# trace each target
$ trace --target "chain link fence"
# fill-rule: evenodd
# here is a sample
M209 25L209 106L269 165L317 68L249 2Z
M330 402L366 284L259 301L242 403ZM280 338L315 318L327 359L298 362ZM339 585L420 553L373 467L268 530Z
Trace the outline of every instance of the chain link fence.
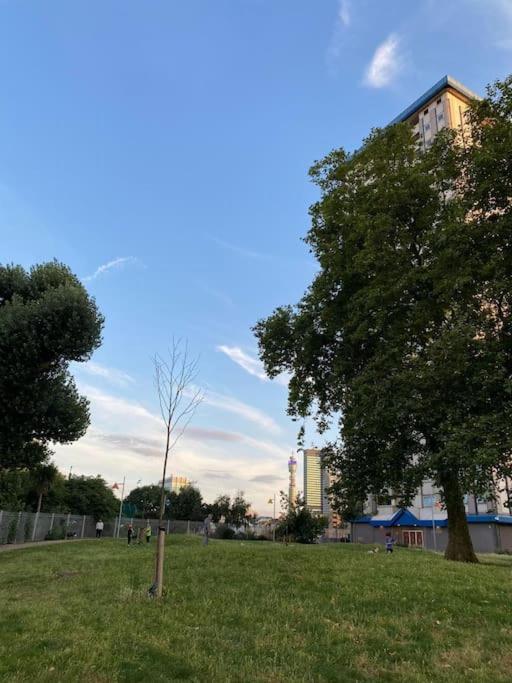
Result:
M44 513L16 512L0 510L0 544L15 544L48 540L59 540L69 538L94 538L96 534L96 521L92 516L55 513ZM152 519L146 520L123 517L119 519L104 521L102 536L111 538L127 536L128 525L133 524L135 538L142 534L150 525L152 535L156 535L158 531L158 520ZM178 533L183 534L198 534L203 532L203 523L199 521L164 520L164 525L168 534Z

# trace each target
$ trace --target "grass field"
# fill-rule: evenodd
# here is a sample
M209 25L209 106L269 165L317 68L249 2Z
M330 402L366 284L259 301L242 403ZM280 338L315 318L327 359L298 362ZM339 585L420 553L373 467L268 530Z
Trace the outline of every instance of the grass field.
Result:
M90 683L113 681L297 682L314 681L390 681L406 683L440 681L512 681L512 557L491 557L478 566L459 565L422 551L396 549L395 555L367 554L368 547L344 545L300 546L256 542L214 541L205 549L195 537L175 536L167 541L166 596L160 604L145 597L151 578L154 547L132 547L110 540L79 542L0 553L0 681L82 681Z

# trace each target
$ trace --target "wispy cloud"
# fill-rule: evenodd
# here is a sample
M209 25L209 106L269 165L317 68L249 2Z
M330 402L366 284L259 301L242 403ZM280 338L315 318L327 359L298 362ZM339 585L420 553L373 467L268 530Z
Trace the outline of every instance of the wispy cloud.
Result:
M351 22L351 16L350 5L349 0L339 0L338 7L338 18L340 23L345 27L349 26Z
M235 398L211 391L207 391L204 398L204 402L209 405L218 409L237 415L270 432L276 434L282 431L274 419L262 411Z
M118 257L106 263L99 266L94 272L94 273L83 278L83 282L88 282L94 280L100 276L112 270L117 270L123 268L128 265L134 265L139 264L138 258L131 256L126 257Z
M161 458L165 442L161 418L138 402L111 394L91 385L80 383L80 390L90 399L92 423L87 435L72 445L56 445L56 462L63 469L69 470L71 463L75 472L90 475L99 473L109 481L120 481L125 474L128 488L134 487L139 479L145 484L156 482L161 476ZM187 431L172 456L168 471L184 475L197 483L208 501L220 493L232 493L237 489L245 490L249 500L262 509L274 488L285 488L287 477L286 464L291 443L285 447L277 443L274 435L269 439L253 437L242 431L225 431L193 425ZM210 403L221 409L247 415L247 406L218 394L209 394ZM249 413L259 424L262 415ZM266 480L264 474L275 479L276 484Z
M349 0L339 0L337 8L336 18L333 29L326 56L329 69L334 72L341 56L346 31L349 27L352 21L351 10L351 6Z
M265 260L270 258L270 255L268 254L256 251L237 245L233 244L217 238L213 237L213 241L219 246L223 248L231 251L241 256L252 259L261 260Z
M236 364L242 368L248 373L256 377L260 380L266 382L271 381L266 374L262 363L259 359L250 355L239 347L235 346L218 345L215 350L222 352ZM288 377L283 374L274 379L275 382L284 386L288 386Z
M400 52L400 38L395 34L391 34L385 41L378 46L369 65L366 70L364 78L364 84L373 88L382 88L391 84L402 69L403 61Z
M93 376L100 377L104 379L112 384L124 387L134 383L136 381L128 373L114 368L108 367L92 361L78 366L80 371Z

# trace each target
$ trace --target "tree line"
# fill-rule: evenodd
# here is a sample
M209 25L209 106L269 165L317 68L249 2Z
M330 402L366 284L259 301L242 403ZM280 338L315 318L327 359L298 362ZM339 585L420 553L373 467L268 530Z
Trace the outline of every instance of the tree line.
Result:
M203 521L207 515L211 514L213 521L217 523L222 520L227 524L241 526L251 519L250 504L245 498L243 492L238 492L233 498L225 494L218 496L213 503L205 503L199 489L192 485L181 488L180 492L172 491L167 492L165 503L165 519L191 521ZM124 507L126 515L142 518L153 517L158 514L160 507L160 499L161 489L159 485L148 485L133 489L126 498Z
M44 464L31 469L0 471L0 509L14 511L69 513L80 515L92 515L95 519L111 520L119 513L119 502L111 488L102 477L71 476L66 478L53 464Z

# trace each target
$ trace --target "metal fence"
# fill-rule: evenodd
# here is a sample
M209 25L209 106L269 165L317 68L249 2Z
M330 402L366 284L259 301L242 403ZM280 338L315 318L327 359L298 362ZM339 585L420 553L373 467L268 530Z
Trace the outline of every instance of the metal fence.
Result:
M70 538L94 538L96 534L96 521L92 516L55 513L12 512L0 510L0 544L9 544ZM123 517L115 520L104 521L103 536L113 538L126 536L128 524L132 523L136 536L140 529L147 529L148 522L151 527L152 535L156 535L158 530L158 520L153 519L147 520ZM163 520L167 533L197 534L203 531L203 522L187 521Z

